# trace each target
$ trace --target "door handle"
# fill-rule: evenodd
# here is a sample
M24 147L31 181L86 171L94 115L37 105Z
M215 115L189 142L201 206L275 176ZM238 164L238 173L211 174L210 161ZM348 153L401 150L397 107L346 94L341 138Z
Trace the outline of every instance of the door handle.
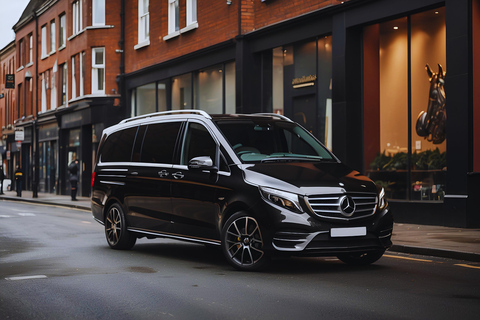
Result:
M161 170L163 171L159 171L158 173L160 177L165 177L169 175L170 174L166 171L168 170Z
M171 174L173 175L175 179L182 179L184 176L182 172L178 172Z

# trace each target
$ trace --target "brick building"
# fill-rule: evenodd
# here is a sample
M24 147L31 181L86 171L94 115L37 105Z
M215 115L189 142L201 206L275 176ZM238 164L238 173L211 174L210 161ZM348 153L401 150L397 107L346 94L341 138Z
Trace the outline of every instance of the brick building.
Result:
M11 156L6 144L6 139L8 135L14 135L14 117L13 113L15 109L16 102L15 95L15 84L11 76L15 74L16 58L15 41L13 41L0 50L0 131L0 135L2 138L0 141L0 158L2 161L3 168L5 173L9 172L13 169L9 167L9 160ZM9 84L7 84L7 77L8 79Z
M101 129L123 118L160 111L187 109L201 109L211 113L273 112L285 115L302 124L348 165L366 174L385 187L397 221L459 226L480 226L480 210L474 200L480 185L480 127L473 124L480 122L480 99L476 75L480 69L480 9L480 0L349 0L297 0L131 0L32 0L15 28L17 53L16 92L15 127L25 127L25 137L21 151L22 163L38 163L38 183L40 191L66 193L68 186L65 169L68 162L77 156L83 161L83 195L89 195L88 181ZM37 54L31 66L27 60L31 33ZM12 139L8 138L6 148L13 151ZM57 42L51 47L52 29Z
M81 160L82 172L79 189L81 195L90 195L89 185L90 175L99 137L104 127L117 122L121 118L116 116L120 98L116 78L119 73L120 57L116 51L120 33L120 16L117 9L119 1L91 0L31 0L20 19L14 27L17 48L16 91L19 97L25 97L18 100L18 107L14 114L16 128L23 128L26 136L17 152L26 176L26 187L36 192L69 193L67 166L75 157ZM15 143L12 137L8 137L7 141L13 153Z

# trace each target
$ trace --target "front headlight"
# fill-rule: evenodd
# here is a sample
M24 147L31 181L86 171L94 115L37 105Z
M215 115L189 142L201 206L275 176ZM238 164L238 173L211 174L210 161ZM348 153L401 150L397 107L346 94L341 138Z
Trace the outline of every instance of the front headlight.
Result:
M387 201L385 195L385 191L383 187L381 187L377 186L378 192L378 207L381 211L382 210L386 207L387 203Z
M291 211L299 213L304 212L299 202L299 198L297 194L295 194L266 187L259 187L260 192L263 198L268 201L278 206L282 207Z

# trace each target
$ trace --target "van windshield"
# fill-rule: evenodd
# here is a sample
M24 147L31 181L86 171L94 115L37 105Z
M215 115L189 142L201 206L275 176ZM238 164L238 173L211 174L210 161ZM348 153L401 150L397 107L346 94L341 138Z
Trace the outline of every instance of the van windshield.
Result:
M309 133L304 129L293 122L265 120L243 120L227 121L218 120L217 125L241 160L245 163L270 162L316 161L337 161L330 152Z

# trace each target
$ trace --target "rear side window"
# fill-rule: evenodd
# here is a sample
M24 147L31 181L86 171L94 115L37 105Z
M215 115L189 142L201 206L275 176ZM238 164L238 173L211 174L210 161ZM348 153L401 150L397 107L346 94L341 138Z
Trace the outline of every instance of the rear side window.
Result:
M133 127L113 133L107 139L102 150L101 158L101 162L130 162L131 160L132 148L136 137L137 127Z
M156 163L161 163L172 164L173 155L176 142L181 123L179 122L168 122L166 123L152 124L148 126L144 140L141 155L141 162Z

